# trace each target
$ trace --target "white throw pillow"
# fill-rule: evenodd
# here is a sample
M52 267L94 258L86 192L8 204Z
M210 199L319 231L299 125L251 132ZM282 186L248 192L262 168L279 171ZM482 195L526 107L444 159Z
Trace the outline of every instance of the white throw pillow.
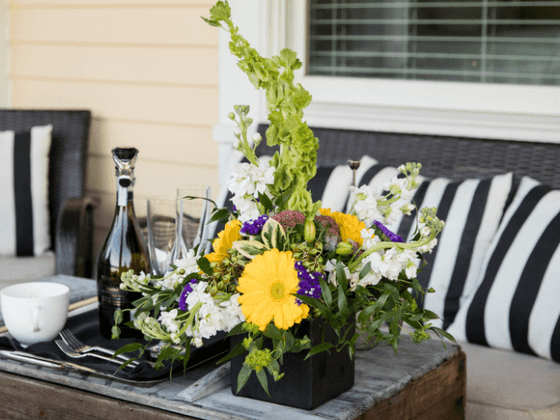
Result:
M49 228L48 187L49 155L51 144L52 125L34 127L28 132L0 131L0 193L2 197L0 201L0 255L7 256L36 256L41 255L52 246Z

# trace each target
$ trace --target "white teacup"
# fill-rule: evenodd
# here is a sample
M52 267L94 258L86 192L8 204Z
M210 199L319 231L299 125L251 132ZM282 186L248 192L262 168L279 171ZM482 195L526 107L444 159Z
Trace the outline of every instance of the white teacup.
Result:
M64 327L67 319L69 300L69 288L65 285L57 283L41 282L31 282L13 285L0 290L0 301L4 322L10 334L18 341L24 345L53 340Z

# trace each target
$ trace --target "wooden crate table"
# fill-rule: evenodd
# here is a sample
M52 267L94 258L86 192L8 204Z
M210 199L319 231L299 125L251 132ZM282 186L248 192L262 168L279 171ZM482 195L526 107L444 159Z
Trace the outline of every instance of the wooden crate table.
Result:
M229 388L223 388L191 403L179 395L189 386L217 367L208 364L174 376L172 381L164 381L147 388L131 386L82 374L38 367L0 358L0 419L50 419L63 420L116 419L120 420L183 419L253 419L290 420L350 419L464 419L466 380L465 354L455 345L446 341L446 350L437 338L417 346L405 335L399 343L399 353L384 345L370 350L356 352L356 374L354 388L310 411L304 410L233 396Z

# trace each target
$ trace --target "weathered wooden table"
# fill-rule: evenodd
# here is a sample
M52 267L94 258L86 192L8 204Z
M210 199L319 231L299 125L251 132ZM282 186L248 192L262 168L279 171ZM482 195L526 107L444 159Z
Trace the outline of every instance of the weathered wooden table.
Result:
M206 365L176 376L170 381L161 382L147 388L136 387L72 372L63 372L0 359L0 419L85 419L149 420L154 419L255 419L302 419L307 420L332 419L464 419L466 380L465 356L458 346L448 342L445 350L439 340L432 340L417 346L407 337L402 337L397 355L389 346L379 346L374 349L356 352L356 375L354 388L311 411L292 408L234 396L227 387L193 402L186 400L183 391L214 369L215 365Z

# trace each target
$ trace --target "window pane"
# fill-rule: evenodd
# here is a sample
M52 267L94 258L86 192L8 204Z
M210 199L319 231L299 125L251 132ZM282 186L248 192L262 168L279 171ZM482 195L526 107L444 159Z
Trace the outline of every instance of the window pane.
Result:
M310 0L308 71L310 75L451 81L548 85L560 85L560 1L503 1L448 1Z

